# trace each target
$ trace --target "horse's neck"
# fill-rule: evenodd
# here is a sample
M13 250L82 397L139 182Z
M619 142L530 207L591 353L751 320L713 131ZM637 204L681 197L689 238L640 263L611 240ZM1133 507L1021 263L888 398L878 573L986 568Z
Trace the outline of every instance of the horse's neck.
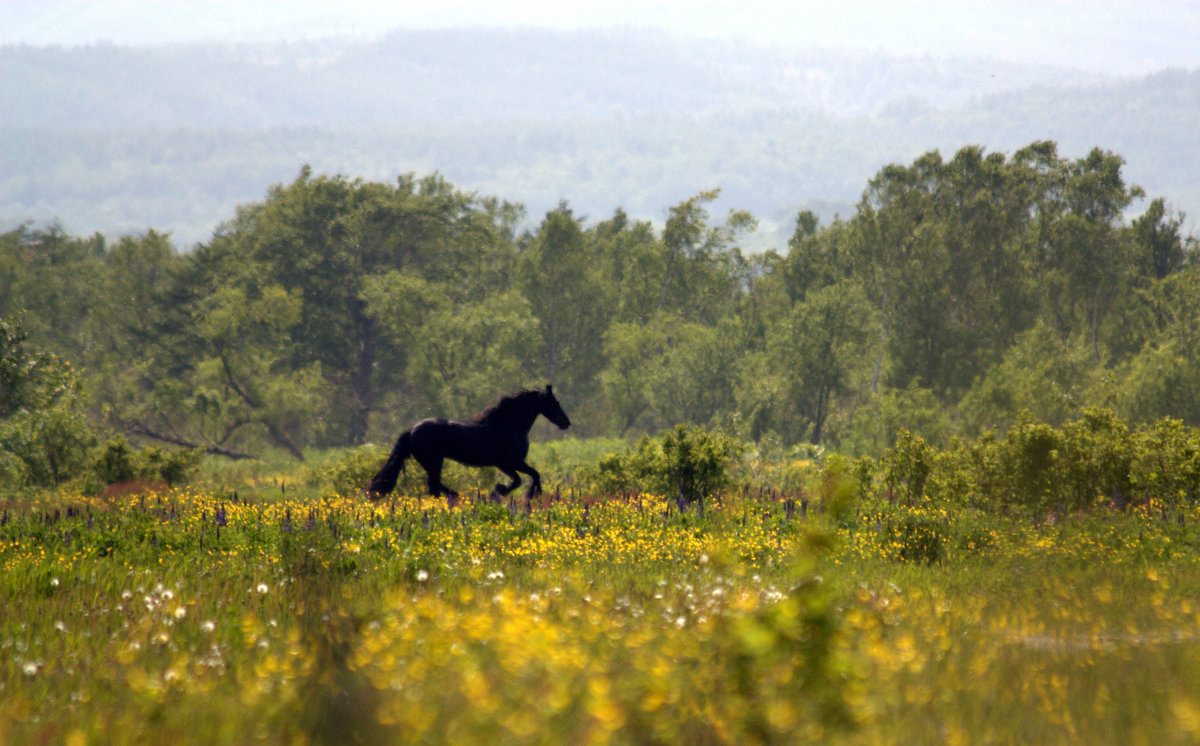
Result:
M480 424L484 424L501 429L527 433L540 413L536 408L521 408L505 412L502 417L495 418Z
M527 433L531 428L539 413L536 411L522 411L510 417L504 427L524 433Z

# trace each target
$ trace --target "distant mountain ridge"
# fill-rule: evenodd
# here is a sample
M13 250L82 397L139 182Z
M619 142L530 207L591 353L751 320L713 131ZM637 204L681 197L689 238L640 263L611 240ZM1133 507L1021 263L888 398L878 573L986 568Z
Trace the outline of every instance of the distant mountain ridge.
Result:
M333 40L270 44L177 44L160 47L93 46L70 48L0 47L0 125L43 127L121 127L142 125L232 128L283 126L347 126L548 117L591 118L619 113L706 113L773 107L818 110L840 115L872 114L892 102L917 98L939 107L956 107L979 97L1053 81L1067 86L1108 82L1103 76L975 59L940 60L818 50L795 52L713 41L682 41L656 31L577 31L463 29L454 31L394 32L376 41Z
M525 203L532 221L565 198L582 214L601 219L620 206L633 216L660 220L668 207L703 189L723 187L720 207L746 207L764 220L761 243L779 248L797 208L847 215L870 177L887 162L904 162L934 147L948 154L969 143L1007 152L1041 138L1059 141L1063 154L1080 155L1097 145L1127 159L1126 178L1194 217L1200 214L1200 71L1173 70L1133 80L1023 67L983 60L942 60L822 51L793 52L720 42L683 41L656 31L577 32L475 29L438 32L397 32L373 41L311 41L281 44L185 44L140 48L99 45L79 48L8 46L0 51L0 230L24 221L60 219L70 232L169 230L183 246L205 239L241 203L260 199L271 183L291 181L306 162L316 170L390 181L397 173L439 171L462 187Z

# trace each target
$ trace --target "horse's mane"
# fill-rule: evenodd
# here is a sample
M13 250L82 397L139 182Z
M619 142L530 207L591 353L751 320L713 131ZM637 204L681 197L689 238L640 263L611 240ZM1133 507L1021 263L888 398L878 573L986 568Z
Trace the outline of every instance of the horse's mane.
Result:
M516 413L526 411L543 392L535 389L522 389L517 392L502 396L479 413L473 420L480 424L495 424L505 422Z

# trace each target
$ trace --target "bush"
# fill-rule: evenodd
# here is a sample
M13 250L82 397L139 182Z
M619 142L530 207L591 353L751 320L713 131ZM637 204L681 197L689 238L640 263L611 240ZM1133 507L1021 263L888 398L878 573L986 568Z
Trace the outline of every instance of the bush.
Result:
M993 512L1026 511L1063 514L1089 510L1099 505L1122 508L1135 501L1170 506L1193 505L1200 499L1200 431L1170 419L1133 429L1108 409L1085 409L1079 418L1056 427L1035 420L1026 413L1002 438L988 433L969 445L955 445L944 452L905 432L880 460L878 471L886 495L909 505L943 505L968 503Z
M943 522L934 517L905 510L898 514L889 516L881 522L880 541L884 556L893 561L934 564L943 560L946 535L946 528Z
M365 490L374 474L378 471L388 456L388 452L380 446L369 445L350 450L326 464L319 472L319 484L336 494L346 496L353 495Z
M680 425L655 439L645 436L632 448L602 457L595 467L580 469L580 479L590 489L598 493L611 494L634 491L649 492L682 498L689 502L712 496L730 484L730 468L745 448L741 442L721 432Z
M860 496L861 483L854 473L852 465L841 454L833 454L828 457L817 482L817 495L824 509L836 523L845 525L852 517Z
M1126 499L1148 499L1152 496L1164 503L1174 505L1193 505L1200 501L1200 431L1186 426L1179 419L1165 418L1138 432L1138 444L1130 468L1130 493Z
M96 449L92 462L92 469L97 479L104 485L109 485L136 480L162 482L170 486L176 486L186 483L199 469L203 453L200 449L165 449L155 446L133 449L122 436L117 436Z
M980 471L976 482L983 487L980 496L984 504L994 508L1024 507L1042 511L1068 512L1089 509L1101 498L1122 505L1131 491L1131 472L1137 440L1126 425L1109 410L1088 408L1080 419L1065 423L1060 429L1033 420L1025 413L1001 440L983 439L975 447L975 461Z
M895 446L886 450L882 458L882 475L883 485L889 499L899 500L909 505L915 505L924 501L926 483L929 479L936 459L937 450L921 437L903 429L899 434Z

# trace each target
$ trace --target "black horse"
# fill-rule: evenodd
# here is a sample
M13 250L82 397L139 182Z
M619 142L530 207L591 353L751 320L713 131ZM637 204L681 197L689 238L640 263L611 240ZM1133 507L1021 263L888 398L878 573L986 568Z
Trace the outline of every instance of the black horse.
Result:
M427 472L429 492L435 496L444 494L452 498L458 495L440 481L443 460L448 458L470 466L496 466L513 481L507 485L497 483L495 490L501 495L507 495L521 485L520 471L532 479L527 495L532 496L542 493L540 474L525 462L529 446L528 433L538 415L542 415L563 430L571 423L548 384L544 390L524 390L501 398L471 421L459 421L436 418L422 420L410 430L400 435L388 459L372 480L368 492L371 499L380 499L393 490L407 458L411 455Z

